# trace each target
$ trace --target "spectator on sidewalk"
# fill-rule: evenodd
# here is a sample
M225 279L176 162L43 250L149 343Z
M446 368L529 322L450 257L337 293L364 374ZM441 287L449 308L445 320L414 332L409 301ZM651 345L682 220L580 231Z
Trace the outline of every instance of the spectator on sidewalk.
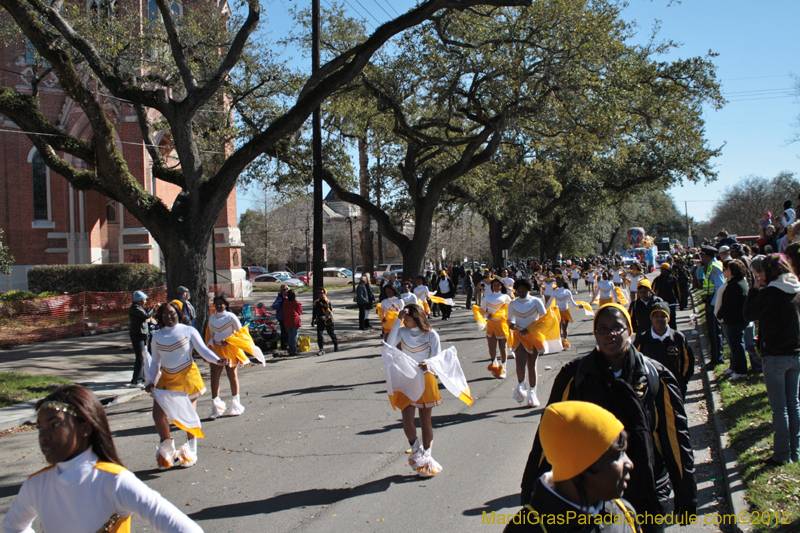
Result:
M701 258L703 277L701 287L701 299L705 306L705 315L707 334L707 339L710 355L710 366L714 367L722 363L721 329L713 310L716 300L716 290L724 284L722 263L716 259L717 249L708 245L702 245L701 250Z
M727 281L719 288L714 310L715 314L721 325L723 333L730 348L730 366L722 373L729 376L729 380L733 381L747 377L747 361L744 332L747 325L743 312L744 304L749 287L745 278L745 266L738 260L729 260L723 263L723 276Z
M189 290L183 286L179 286L177 290L177 296L174 298L178 300L183 304L181 308L184 316L189 321L191 326L197 328L196 313L194 306L191 304L190 300L191 296Z
M288 344L288 351L290 356L298 355L298 343L299 329L302 325L302 321L301 316L303 312L302 305L296 298L296 293L292 290L287 290L286 297L282 305L284 317L284 322L287 330Z
M629 500L639 513L662 517L667 513L670 488L674 493L674 513L683 520L696 514L697 500L693 453L679 384L671 372L659 363L643 355L632 346L630 341L632 328L627 310L619 304L606 304L596 313L593 326L597 346L591 353L564 366L554 380L547 406L570 400L590 402L607 409L621 421L628 435L631 458L635 466L626 491ZM527 462L521 486L522 504L529 503L537 480L552 467L543 449L540 426ZM651 522L641 528L646 532L664 532L664 525Z
M287 284L282 284L276 298L271 307L275 310L275 316L280 326L280 340L281 350L287 350L288 346L288 336L284 319L284 312L283 305L286 299L289 289Z
M149 338L149 327L148 322L158 308L157 305L147 308L147 295L141 291L135 291L133 295L133 302L129 308L129 334L131 342L135 355L135 359L132 378L128 386L133 387L143 387L145 382L144 375L144 354L147 349Z
M553 404L546 409L541 418L540 431L543 449L554 468L536 480L531 499L517 515L508 522L504 533L545 532L552 528L561 531L590 531L586 524L596 523L595 519L602 518L604 533L640 533L640 528L635 522L636 512L630 503L621 499L634 466L626 453L628 437L621 422L610 412L592 403L571 401ZM564 524L556 529L545 520L532 524L531 516L541 517L548 516L562 517Z
M132 515L136 514L150 524L155 531L175 533L202 533L202 529L161 495L150 488L124 467L114 444L105 409L91 391L78 385L70 385L59 389L38 402L36 406L40 447L46 461L52 465L32 475L25 481L2 521L2 529L6 532L31 532L34 519L38 516L41 528L45 531L83 531L129 531Z
M644 355L659 362L672 372L678 381L681 388L682 398L685 399L688 383L694 371L694 356L692 348L687 342L684 335L670 327L668 323L670 308L665 302L660 302L653 305L650 317L651 321L651 328L640 335L636 336L634 347Z
M463 286L466 297L466 301L465 306L466 309L471 309L473 296L474 287L474 283L471 270L467 270L463 279Z
M774 254L763 261L763 272L758 274L754 287L749 290L744 306L744 320L759 320L759 343L762 359L763 374L772 415L774 434L773 453L763 461L768 466L776 466L789 462L800 462L800 402L797 397L800 384L800 283L783 255Z
M338 339L334 331L334 324L331 304L327 297L327 290L322 286L318 291L318 298L314 301L312 315L312 326L316 324L317 332L317 340L319 351L318 355L325 355L323 339L323 330L327 331L330 337L334 347L334 352L338 352Z
M679 308L681 310L685 310L688 306L688 299L691 287L690 286L691 275L683 258L677 258L673 267L673 276L677 278L680 293Z
M369 311L371 310L374 299L374 295L371 288L369 274L364 272L359 282L356 293L356 300L359 310L359 330L365 330L369 328Z

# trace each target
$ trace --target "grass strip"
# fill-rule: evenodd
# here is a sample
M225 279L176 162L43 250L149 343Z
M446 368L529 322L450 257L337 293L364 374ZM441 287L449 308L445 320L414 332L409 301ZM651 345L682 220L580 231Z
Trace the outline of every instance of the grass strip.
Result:
M70 384L71 382L60 377L32 375L22 373L10 372L0 372L0 408L7 407L17 403L28 401L44 397L57 389L61 386Z

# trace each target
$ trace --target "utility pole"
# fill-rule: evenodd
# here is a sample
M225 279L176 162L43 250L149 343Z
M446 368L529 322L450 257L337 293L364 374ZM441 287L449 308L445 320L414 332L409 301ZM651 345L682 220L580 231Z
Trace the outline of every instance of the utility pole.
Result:
M321 126L321 111L318 106L312 113L312 148L313 170L313 206L314 210L313 239L313 291L314 298L318 293L319 288L323 287L322 266L323 250L322 183L322 149ZM320 67L320 0L312 0L312 75L317 73Z

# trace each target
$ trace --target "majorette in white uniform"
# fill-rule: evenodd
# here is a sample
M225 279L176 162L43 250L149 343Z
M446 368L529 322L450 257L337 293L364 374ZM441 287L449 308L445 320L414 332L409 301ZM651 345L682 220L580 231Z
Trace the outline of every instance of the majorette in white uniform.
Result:
M495 313L506 304L512 301L508 295L501 292L496 292L488 291L485 295L479 307L484 311L493 315L487 319L486 336L504 340L508 339L508 332L507 328L506 317L501 317L495 316Z
M393 407L403 409L412 405L418 408L432 408L442 402L438 391L437 376L441 379L447 390L468 405L472 404L471 392L458 360L456 349L453 345L442 352L439 336L434 330L425 333L419 327L407 328L398 320L393 327L382 350L382 356L387 374L387 390ZM409 464L420 476L429 477L442 471L442 466L431 457L431 448L425 449L417 438L412 446ZM420 375L421 370L418 365L425 360L429 368ZM417 401L410 398L417 397Z
M513 291L514 281L515 280L509 277L505 277L501 279L508 289Z
M611 281L617 286L622 286L623 282L622 276L621 275L622 269L618 268L613 268L611 271L613 276L612 277Z
M117 464L100 462L90 447L86 451L68 461L55 464L29 477L24 483L2 522L4 533L33 533L32 524L36 515L40 518L42 530L46 533L91 533L102 530L110 524L109 531L129 531L131 515L135 514L147 521L158 533L203 533L201 528L162 496L148 487L131 472Z
M638 282L642 279L646 277L641 273L632 271L628 277L630 281L629 288L631 295L631 301L635 299L638 288Z
M573 307L582 308L575 301L570 290L565 287L554 289L554 297L556 300L556 304L561 314L561 321L573 322L570 310L570 303Z
M231 359L231 366L250 361L241 349L225 342L226 338L238 332L242 326L237 316L228 310L213 314L209 319L206 338L209 347L221 358ZM217 418L225 412L227 405L220 397L212 398L212 411L211 418ZM232 398L231 415L236 416L243 414L246 408L241 404L239 393Z
M384 331L388 333L392 328L396 320L396 314L406 306L402 299L395 297L387 298L380 302L380 310L378 313L382 321L382 327ZM387 317L388 311L394 311L391 316Z
M404 302L404 306L407 306L411 304L416 304L420 305L416 295L412 292L405 292L400 294L400 299Z
M517 298L509 303L508 320L512 322L514 331L513 342L515 351L520 346L529 354L537 353L537 355L543 353L544 347L536 345L535 337L531 332L521 337L520 332L544 315L547 311L541 298L533 296L529 293L525 298ZM512 397L521 404L527 397L527 405L532 408L539 405L535 384L528 388L523 375L521 380L512 392ZM536 376L528 376L532 383Z
M206 388L197 366L193 361L192 348L210 363L218 363L220 359L205 343L195 328L181 323L171 327L164 327L155 332L151 345L152 355L148 370L149 383L155 383L155 388L186 393L189 402L205 392ZM182 466L193 466L197 460L197 439L191 438L183 445L179 451L175 451L173 439L167 439L160 444L158 451L160 468L168 468L175 460L179 460ZM165 405L160 405L167 414L176 411ZM199 430L199 418L196 418L196 429ZM193 410L190 408L183 408L184 412ZM161 402L167 399L161 396ZM160 369L160 377L156 381ZM186 429L191 429L187 424Z
M607 303L616 302L617 298L614 282L607 280L599 280L597 283L597 287L596 291L599 295L599 305L601 306Z
M419 303L423 308L426 314L430 314L430 307L428 303L428 299L430 298L430 293L428 288L426 284L422 284L414 287L413 292L419 301Z

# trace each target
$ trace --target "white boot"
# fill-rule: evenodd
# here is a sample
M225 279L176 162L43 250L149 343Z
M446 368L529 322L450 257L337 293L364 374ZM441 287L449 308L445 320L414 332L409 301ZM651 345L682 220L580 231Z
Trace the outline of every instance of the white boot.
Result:
M244 406L240 402L240 395L238 394L232 397L231 411L230 412L231 416L238 416L242 414L245 410Z
M197 461L197 438L187 440L185 444L181 446L179 453L180 466L187 468L195 465Z
M420 477L431 477L439 473L443 470L441 465L431 457L431 448L423 451L419 457L415 462L415 467Z
M524 380L521 382L519 382L518 386L514 387L512 394L512 398L519 403L525 401L527 389L526 391L526 384Z
M502 363L501 367L502 369L502 370L499 376L500 379L505 379L507 375L506 372L506 363Z
M527 400L527 407L537 407L541 404L536 394L536 387L534 387L529 390Z
M165 470L172 467L176 458L177 452L176 452L173 439L166 439L161 442L157 449L157 462L159 470Z
M507 350L508 358L513 359L515 359L515 354L514 350L510 347L507 347Z
M413 444L410 450L411 455L408 460L409 467L411 465L412 470L416 472L417 470L415 466L416 462L424 451L418 437Z
M209 418L215 419L220 416L224 413L227 407L226 403L218 397L212 399L212 412Z

